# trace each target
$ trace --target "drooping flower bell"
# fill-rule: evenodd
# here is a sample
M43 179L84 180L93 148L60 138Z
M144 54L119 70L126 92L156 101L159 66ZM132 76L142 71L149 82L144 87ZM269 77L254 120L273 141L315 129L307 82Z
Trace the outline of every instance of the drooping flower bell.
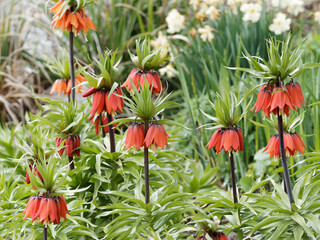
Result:
M91 86L83 95L85 97L89 96L93 94L93 98L92 107L90 111L90 115L89 120L93 118L96 114L100 115L102 112L106 112L111 115L116 113L118 111L122 113L123 111L124 104L122 96L122 91L120 88L116 88L112 94L110 96L110 93L105 91L104 89L100 90L97 89L93 90Z
M150 41L147 39L140 44L140 40L136 40L136 48L137 56L133 55L130 51L129 53L132 61L136 67L132 69L129 75L126 80L120 87L126 87L130 91L134 90L133 89L132 83L140 92L140 88L149 87L152 91L153 94L159 94L162 89L160 78L158 74L155 70L157 68L167 60L167 54L163 54L163 49L158 49L155 51L151 50Z
M75 134L73 134L67 136L63 146L67 146L64 148L62 148L58 150L58 152L61 157L62 153L63 155L64 149L66 149L66 153L69 157L73 157L75 155L79 157L80 155L80 139L79 135ZM56 140L56 147L61 147L61 143L62 143L64 139L57 137Z
M292 102L290 95L289 95L287 90L282 86L283 87L275 87L273 90L270 102L270 111L275 115L276 115L279 113L281 115L283 115L284 112L287 116L288 118L290 109L295 109L295 107Z
M286 84L285 87L287 90L291 98L292 102L294 106L300 109L302 103L306 103L305 102L301 88L300 84L297 82L290 82Z
M147 148L148 147L152 144L155 148L159 147L163 149L164 149L165 146L168 146L168 142L167 141L169 137L164 127L160 124L156 124L152 123L149 128L144 141L144 142Z
M294 133L293 134L285 133L284 136L284 144L285 152L287 157L295 155L297 151L303 153L303 149L306 148L302 140L298 134ZM280 158L281 157L280 150L279 138L279 134L274 134L276 135L272 136L269 142L263 151L269 153L271 157L276 156L274 157Z
M240 127L235 127L233 128L228 128L230 129L224 128L220 128L216 131L215 131L206 147L208 147L208 149L215 147L216 149L217 155L224 147L225 153L233 151L234 152L239 151L239 152L243 150L243 138L242 131Z
M65 79L57 79L52 86L50 93L51 94L55 93L53 92L58 92L59 96L63 93L69 96L71 95L71 80L69 79L63 80ZM78 86L79 84L84 81L86 81L86 80L82 75L78 74L76 77L75 82L75 86L77 86L77 92L80 93L82 92L82 86Z
M274 88L273 85L269 84L262 86L259 91L256 102L254 106L251 110L252 110L255 108L256 108L255 113L262 109L262 110L266 115L268 118L270 115L270 102L272 94L273 88Z
M31 172L35 175L37 174L41 181L43 181L43 179L39 171L36 166L31 166L33 165L29 164L29 168ZM27 170L26 173L26 183L29 184L30 184L30 178Z
M100 118L99 116L94 119L94 117L93 117L90 119L88 120L90 120L94 123L95 127L95 132L97 136L99 133L99 129L101 125L102 122L102 125L107 125L109 123L108 120L107 116L104 115L106 114L102 114L101 117L101 124L100 122ZM109 128L108 126L104 126L103 128L105 133L109 133ZM116 127L117 126L116 122L114 125L113 123L113 127ZM114 120L113 118L112 121Z
M141 123L136 123L134 124L129 126L127 131L126 140L125 138L126 149L128 149L133 146L134 149L136 150L140 149L143 145L144 141L145 131L144 125Z
M66 213L70 214L68 210L67 205L65 199L63 195L56 197L52 197L48 196L45 194L35 196L31 196L26 207L26 208L23 213L25 215L23 219L24 220L29 217L31 217L32 221L34 221L38 218L39 218L39 222L46 224L50 222L50 221L54 224L59 224L60 222L60 218L63 217L66 221Z
M50 12L54 13L53 19L51 25L53 29L60 28L62 32L63 31L66 30L70 32L73 31L77 36L82 29L85 35L87 33L89 29L95 30L96 32L97 28L86 14L83 8L79 8L75 10L74 11L71 7L67 8L69 1L63 1L61 0L55 4L50 10Z
M122 87L126 87L130 91L133 89L132 84L132 82L139 91L141 85L142 89L146 84L147 81L150 88L152 87L152 93L155 94L159 94L162 88L160 78L157 72L152 70L140 70L137 68L133 68L125 82L120 86Z

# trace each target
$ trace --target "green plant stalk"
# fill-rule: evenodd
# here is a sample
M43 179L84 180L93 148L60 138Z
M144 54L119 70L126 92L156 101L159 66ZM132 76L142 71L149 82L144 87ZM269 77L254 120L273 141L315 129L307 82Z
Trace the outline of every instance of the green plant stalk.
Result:
M115 152L115 139L113 125L109 125L108 128L109 126L109 130L110 146L110 152L113 153ZM108 123L112 122L112 116L111 114L107 114ZM104 129L103 132L104 134Z
M230 162L231 174L232 180L233 196L234 204L238 203L237 192L236 184L235 171L234 161L233 152L231 151L229 155L230 157Z
M43 227L43 239L46 240L47 240L47 227L45 224Z
M73 103L75 103L75 77L74 62L74 58L73 35L72 28L71 26L71 30L69 34L69 48L70 66L70 70L71 88L71 94Z
M145 202L147 205L150 201L149 192L149 165L148 152L148 148L146 147L144 147L144 164L145 186ZM146 137L149 127L149 122L147 121L145 121L145 137Z
M74 168L74 163L73 156L71 157L69 157L69 162L70 170L73 170Z

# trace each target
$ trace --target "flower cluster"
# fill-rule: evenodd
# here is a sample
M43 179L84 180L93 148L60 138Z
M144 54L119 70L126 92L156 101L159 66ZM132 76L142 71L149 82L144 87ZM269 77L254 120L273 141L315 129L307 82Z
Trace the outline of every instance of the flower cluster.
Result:
M128 91L133 90L133 88L131 82L132 82L139 91L141 85L143 88L146 84L147 81L150 89L152 88L152 93L155 94L159 94L162 88L160 78L157 72L152 70L142 70L138 68L134 67L131 71L125 82L120 86L123 87L127 87Z
M84 9L81 8L74 11L72 7L65 9L67 3L68 5L68 3L62 0L61 0L55 4L50 10L50 12L54 13L53 19L51 24L53 27L53 29L60 28L63 32L65 29L70 32L73 31L77 36L82 29L84 33L85 34L87 33L89 29L95 30L96 32L97 28L93 23L90 18L86 15Z
M281 116L284 112L288 117L290 109L296 110L296 108L300 108L302 103L306 103L305 102L299 82L289 82L284 86L280 87L276 87L272 84L266 84L261 87L258 94L257 100L253 108L255 108L255 114L261 109L269 118L271 111L275 115L279 113Z
M295 155L297 151L301 152L302 154L304 147L306 150L306 147L303 142L299 135L295 133L289 134L291 133L285 133L284 136L284 144L286 155L287 157ZM274 157L281 158L280 153L279 138L279 134L275 134L270 140L268 144L264 150L265 153L265 151L270 154L270 157L276 156Z
M29 164L29 168L31 172L35 175L37 174L41 181L43 182L43 178L40 173L36 166L31 166L33 165ZM29 184L30 184L30 178L27 170L26 175L26 183Z
M52 86L50 93L51 94L55 93L53 92L58 92L59 96L63 93L69 96L71 95L71 80L69 79L57 79ZM78 94L82 92L82 86L79 86L78 85L82 82L87 80L80 74L78 74L75 79L75 86L77 86L78 86L77 90Z
M75 155L79 157L80 155L80 139L79 135L75 134L73 134L67 136L65 142L64 139L57 137L56 140L56 147L62 147L61 144L64 140L64 145L62 145L67 147L63 148L59 149L58 152L60 156L63 154L65 148L66 150L66 152L67 156L72 157Z
M46 224L50 222L50 221L54 224L58 224L60 223L60 219L61 217L65 219L66 221L66 213L70 214L68 210L67 205L65 199L63 195L55 197L51 197L44 194L35 196L31 196L26 207L26 208L23 213L25 215L23 219L24 220L29 217L31 217L32 221L34 221L38 218L39 218L39 222Z
M232 128L220 128L216 131L215 131L206 147L208 147L208 149L215 147L216 149L217 155L224 148L225 153L229 152L234 151L234 152L239 151L239 152L243 150L243 136L242 131L240 127L234 127Z
M101 117L101 125L100 123L100 119L98 117L94 118L91 119L92 123L94 123L95 127L95 132L97 136L99 133L99 126L102 125L104 126L103 129L105 133L109 133L109 127L106 125L110 123L109 122L107 116L104 114L102 114ZM117 126L116 122L114 125L113 123L113 127L116 127ZM113 118L112 121L114 120Z
M164 125L151 123L151 124L145 136L145 129L143 124L141 123L134 123L128 127L127 135L125 140L126 148L128 150L131 146L132 147L136 150L140 149L143 146L148 147L152 145L156 148L159 147L163 149L164 149L164 147L168 145L167 140L169 136L163 126Z
M111 115L112 114L116 114L117 111L121 112L122 114L123 110L124 104L122 96L122 92L120 88L116 88L110 95L110 92L103 88L99 89L93 88L95 87L90 87L85 93L84 91L83 97L87 97L93 94L93 98L92 107L90 111L90 113L89 120L93 119L95 115L96 114L100 115L101 113L106 112Z

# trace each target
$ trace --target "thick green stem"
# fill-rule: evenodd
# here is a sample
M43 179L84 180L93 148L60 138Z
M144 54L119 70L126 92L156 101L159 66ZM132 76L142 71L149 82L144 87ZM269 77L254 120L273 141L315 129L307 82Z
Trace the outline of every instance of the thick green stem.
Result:
M144 147L144 167L145 173L144 171L145 179L145 202L146 204L150 202L149 191L149 167L148 152L148 148L146 147ZM149 127L149 122L147 121L145 121L145 135L146 137Z
M113 153L115 152L115 139L113 125L109 125L109 127L108 125L109 129L110 145L110 152ZM112 122L112 116L109 114L107 114L108 123Z
M74 58L73 41L73 33L71 28L71 31L69 33L69 48L70 66L70 70L71 88L71 94L73 103L75 103L75 79L74 62Z
M231 172L232 182L233 196L234 204L238 203L237 192L236 182L235 171L234 162L233 153L231 150L230 155L230 164Z

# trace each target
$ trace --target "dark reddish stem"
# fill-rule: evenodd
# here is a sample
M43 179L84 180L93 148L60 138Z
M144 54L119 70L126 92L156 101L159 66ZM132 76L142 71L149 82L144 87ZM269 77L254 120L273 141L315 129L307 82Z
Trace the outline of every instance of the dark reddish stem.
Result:
M115 152L115 139L113 126L112 124L108 126L109 128L110 145L110 152L113 153ZM112 122L112 118L111 114L107 114L108 123Z
M284 137L283 124L283 120L282 116L279 112L279 109L278 112L278 126L279 136L280 154L283 168L283 172L285 187L285 189L289 197L290 205L295 202L294 201L291 185L288 168L287 163L285 150L284 143ZM279 76L278 80L278 84L280 88L281 86L281 79ZM292 207L291 205L291 209L292 211Z
M46 240L47 240L47 227L45 224L43 227L43 239Z
M75 79L74 62L74 58L73 41L73 33L71 28L71 31L69 33L69 46L70 64L70 70L71 88L71 94L73 103L75 103Z
M150 201L149 192L149 166L148 153L148 149L145 145L144 150L144 167L145 173L144 171L145 179L145 202L147 205ZM149 127L149 122L147 121L145 121L145 137L146 137Z
M237 192L236 182L235 171L234 160L233 153L231 150L230 155L230 162L231 174L232 180L233 196L234 204L238 203Z
M102 118L102 115L99 116L100 121L100 125L102 130L102 136L103 138L104 139L105 138L106 134L104 130ZM103 140L103 144L105 148L106 147L104 141L104 140Z
M69 162L70 170L73 170L74 168L74 163L73 156L71 157L69 157Z

